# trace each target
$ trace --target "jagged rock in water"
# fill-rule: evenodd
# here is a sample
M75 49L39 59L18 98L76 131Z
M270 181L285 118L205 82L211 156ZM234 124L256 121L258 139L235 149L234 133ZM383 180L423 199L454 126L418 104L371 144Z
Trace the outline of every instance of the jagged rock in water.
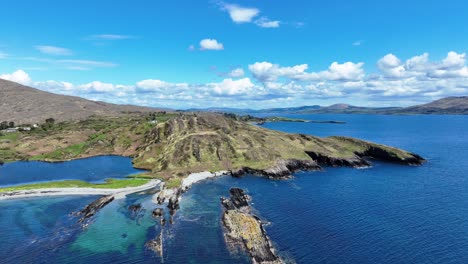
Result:
M232 246L240 245L248 252L252 259L253 263L266 264L275 264L284 263L282 259L277 256L273 247L267 235L259 218L251 213L251 209L248 203L249 198L242 189L237 188L233 188L230 190L231 198L221 198L221 202L225 209L222 219L223 224L227 230L226 239L228 244Z
M137 211L141 210L142 206L141 208L141 204L133 204L135 205L131 205L128 207L129 211L133 212L137 212Z
M130 218L135 220L139 223L141 219L144 215L145 214L145 210L146 209L142 208L141 204L140 204L129 205L128 209L130 212Z
M153 210L152 215L154 218L158 218L163 216L163 212L164 212L162 208L157 208Z
M96 200L88 205L83 209L75 214L82 217L79 220L80 223L93 216L101 209L108 204L114 200L114 196L112 195L107 195L109 196L104 196Z
M170 213L173 214L174 214L177 209L179 209L179 199L178 195L174 195L169 198L168 206L166 206L170 209Z
M236 209L241 209L244 207L249 207L249 203L247 202L251 199L250 198L249 196L245 194L243 190L239 188L231 188L230 191L231 197L232 198L228 199L232 204L231 208Z
M162 257L163 255L163 247L162 230L160 233L155 239L147 241L145 244L146 248L147 248L154 252Z

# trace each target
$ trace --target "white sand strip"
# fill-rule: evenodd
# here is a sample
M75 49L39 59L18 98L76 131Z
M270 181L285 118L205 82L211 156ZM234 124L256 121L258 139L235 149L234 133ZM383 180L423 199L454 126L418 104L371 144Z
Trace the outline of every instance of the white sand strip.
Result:
M34 197L63 196L72 196L101 195L114 195L116 200L117 199L125 198L124 197L129 194L143 191L157 187L161 182L160 180L152 180L147 183L143 185L135 187L129 187L117 189L84 188L50 188L38 189L0 193L0 200L15 199Z
M193 184L209 178L217 177L230 174L229 173L229 171L221 171L213 173L206 171L205 172L195 173L190 174L188 177L183 179L182 182L181 187L184 191L190 188Z

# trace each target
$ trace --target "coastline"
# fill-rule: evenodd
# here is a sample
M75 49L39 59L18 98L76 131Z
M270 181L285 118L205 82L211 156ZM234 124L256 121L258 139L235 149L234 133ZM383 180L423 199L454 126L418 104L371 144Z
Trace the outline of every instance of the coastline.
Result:
M189 176L183 179L180 188L184 191L188 190L193 184L197 183L206 179L222 176L228 175L232 174L228 171L220 171L212 173L207 171L204 172L194 173L189 174Z
M149 180L151 181L141 186L133 187L129 187L117 189L110 189L88 188L50 188L38 189L0 193L0 200L6 200L39 197L62 196L76 196L99 195L113 195L117 199L121 199L130 194L143 191L154 188L160 185L161 181L159 180Z

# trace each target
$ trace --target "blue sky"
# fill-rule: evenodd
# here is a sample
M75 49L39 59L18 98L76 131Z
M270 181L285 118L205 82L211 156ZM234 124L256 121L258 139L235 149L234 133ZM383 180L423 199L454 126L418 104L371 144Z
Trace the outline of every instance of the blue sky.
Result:
M293 0L285 1L266 1L254 0L232 1L200 0L196 1L162 1L124 0L104 1L15 0L2 2L0 22L0 77L52 92L80 96L96 100L178 108L223 106L256 108L341 103L364 105L409 105L452 95L465 95L468 90L468 70L465 60L465 53L468 47L468 2L459 0L433 1L346 1L342 0L314 1Z

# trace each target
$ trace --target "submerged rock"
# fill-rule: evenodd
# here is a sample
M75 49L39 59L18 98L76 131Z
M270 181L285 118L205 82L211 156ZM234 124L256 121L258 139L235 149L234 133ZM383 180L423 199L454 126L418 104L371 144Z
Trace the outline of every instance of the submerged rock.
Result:
M227 231L226 238L228 245L236 247L238 245L244 248L249 254L253 262L253 263L274 264L285 263L280 257L276 255L275 251L263 227L263 225L259 218L251 213L251 209L248 202L250 199L241 188L233 188L230 190L231 198L221 198L221 202L225 209L222 219L223 224Z
M162 230L161 232L155 239L147 241L145 244L145 247L162 257L163 255L163 247Z

